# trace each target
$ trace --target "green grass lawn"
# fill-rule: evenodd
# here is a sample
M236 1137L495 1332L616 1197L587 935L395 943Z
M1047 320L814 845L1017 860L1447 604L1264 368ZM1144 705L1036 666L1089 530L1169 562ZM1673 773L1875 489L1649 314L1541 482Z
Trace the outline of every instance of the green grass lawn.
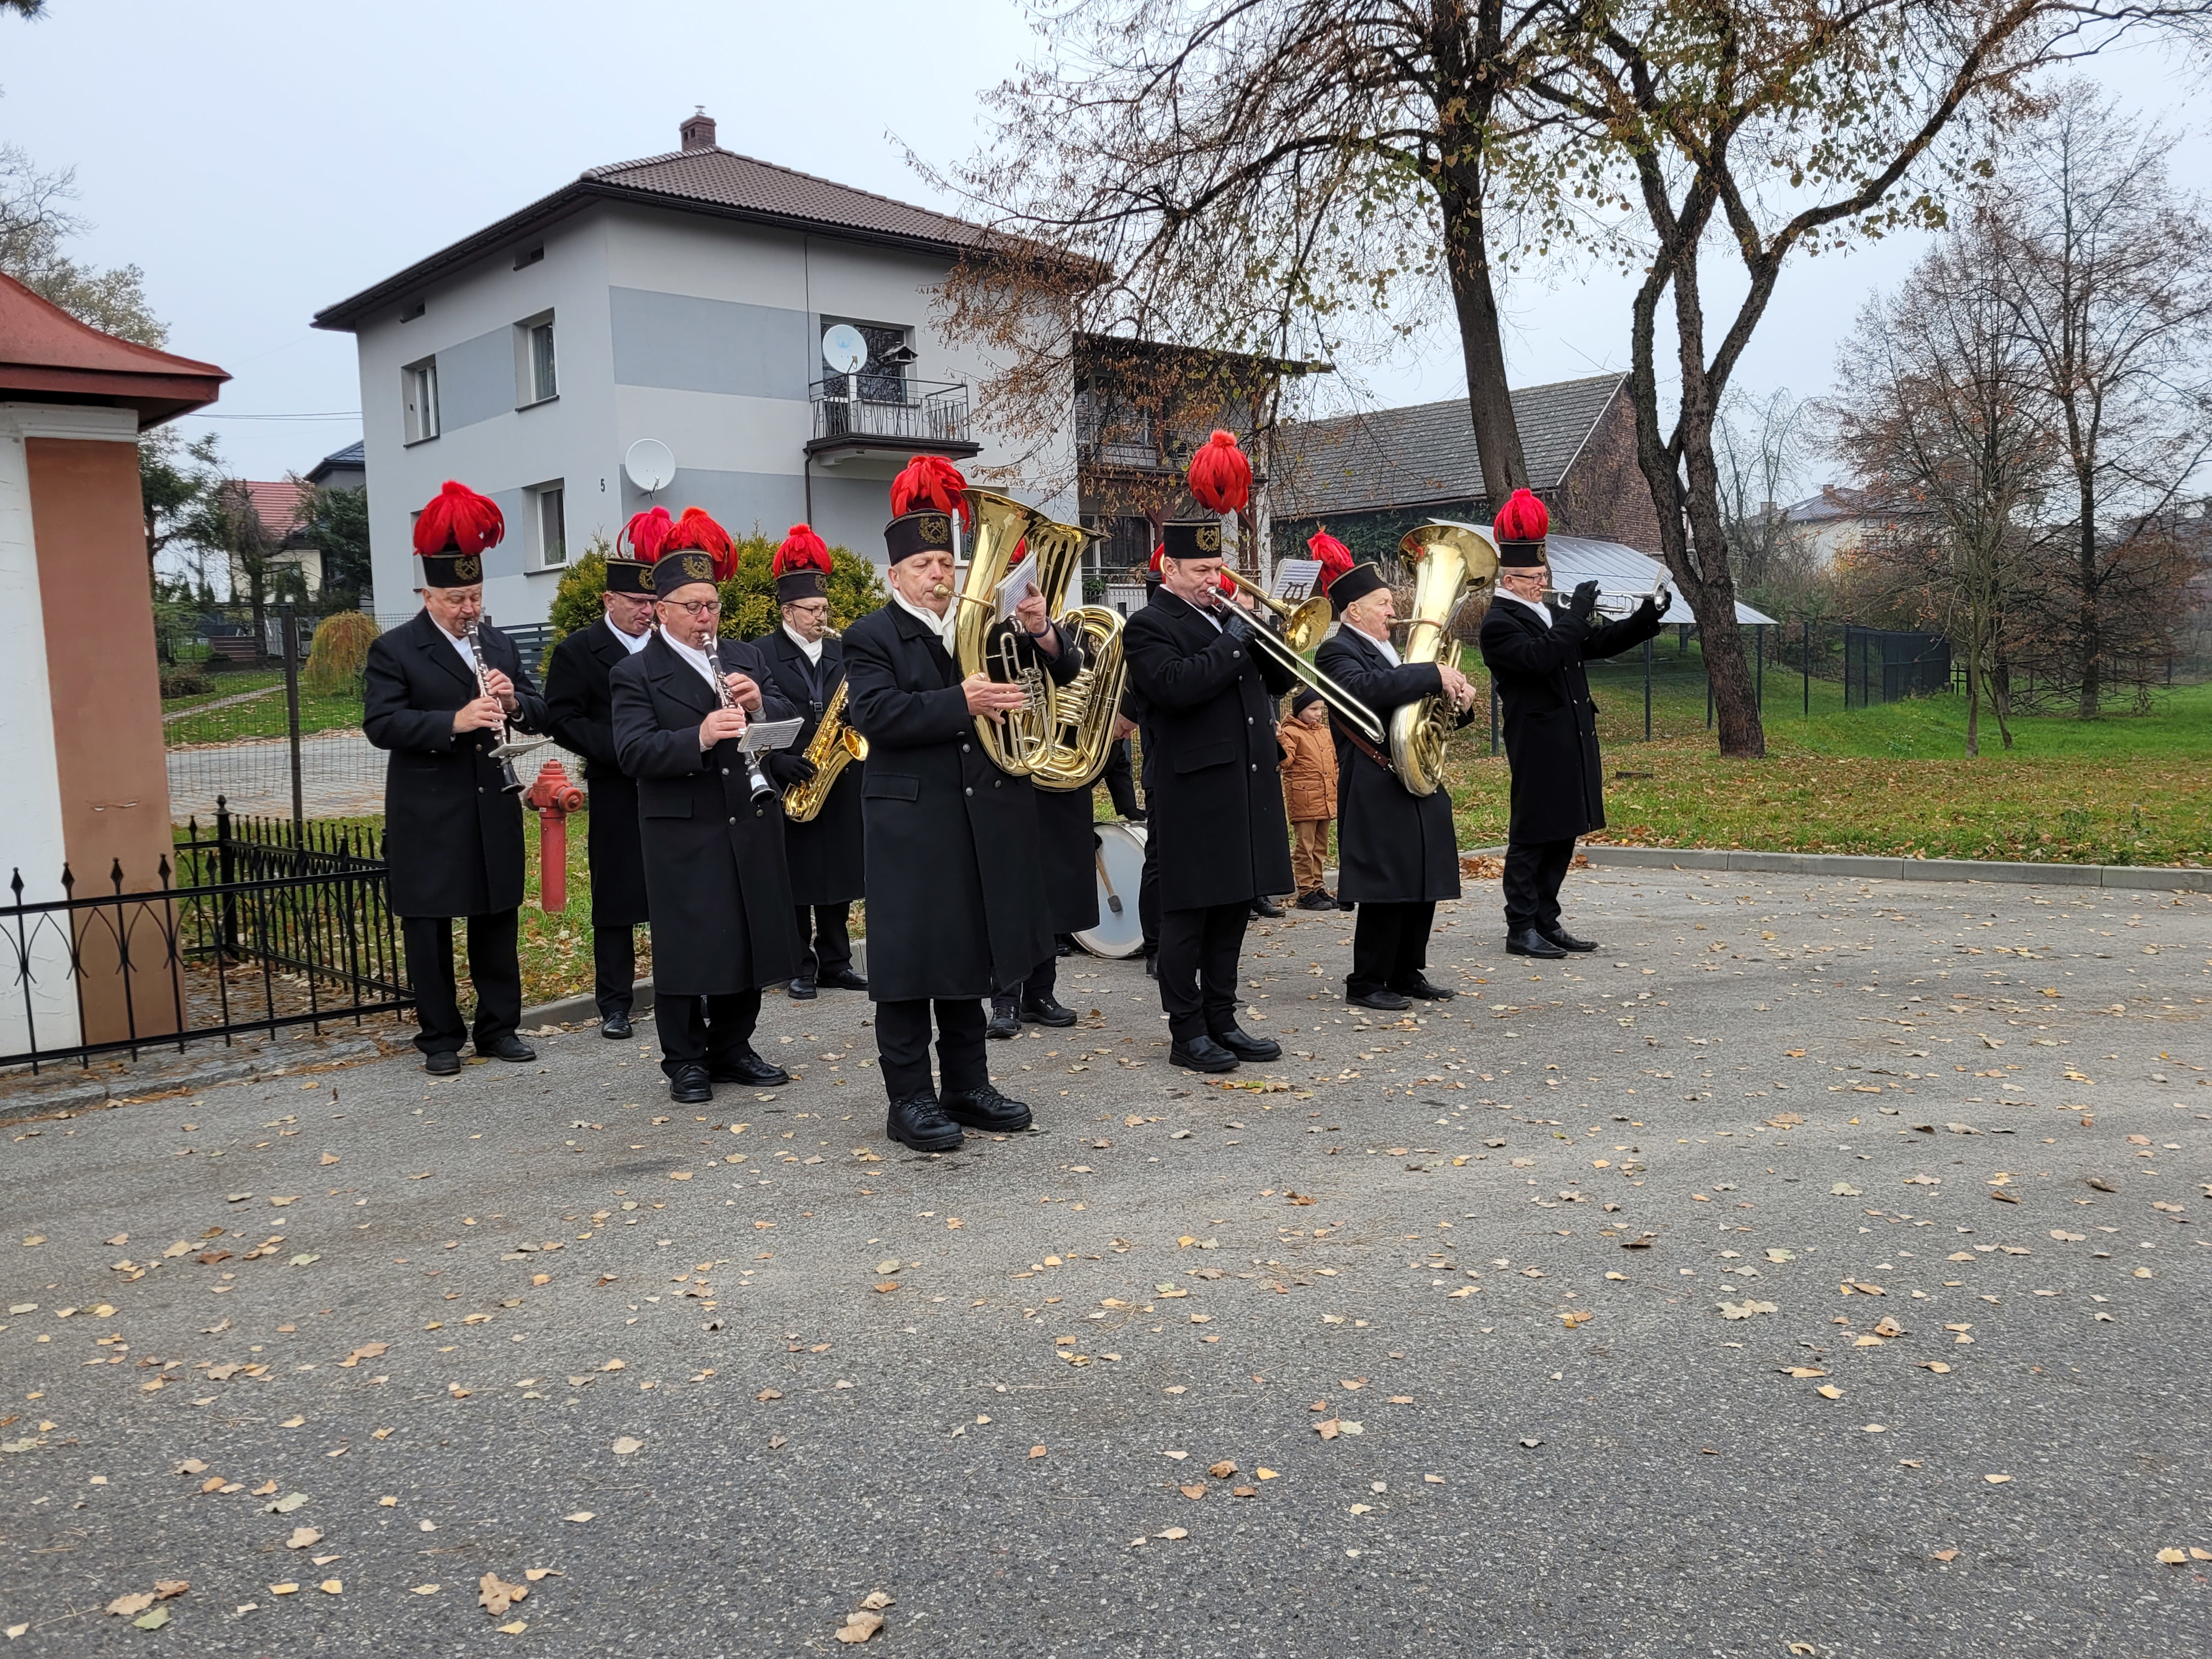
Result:
M216 689L205 696L167 699L161 704L164 717L183 713L185 718L164 720L164 737L167 746L285 737L289 730L282 670L229 672L210 677ZM362 705L358 690L334 698L314 696L301 687L301 715L302 734L360 726ZM247 701L225 703L226 699L258 692Z

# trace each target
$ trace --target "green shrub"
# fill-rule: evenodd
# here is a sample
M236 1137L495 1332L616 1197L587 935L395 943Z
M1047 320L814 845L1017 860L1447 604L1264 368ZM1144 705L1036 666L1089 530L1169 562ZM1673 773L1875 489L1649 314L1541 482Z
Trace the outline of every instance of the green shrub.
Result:
M162 672L160 678L160 695L164 700L206 695L215 690L212 681L195 668L179 667Z
M301 676L301 684L309 693L321 696L342 696L361 686L368 651L380 632L372 616L358 611L343 611L327 617L316 628L310 644L308 658Z
M612 549L604 532L595 532L586 550L561 576L548 616L555 643L569 634L591 624L603 614L601 599L605 588L607 556Z
M724 637L753 640L775 629L781 619L769 570L778 541L757 532L738 541L739 562L735 574L720 585L722 609L720 633ZM882 606L887 597L872 564L839 545L830 548L833 568L825 582L830 605L832 627L841 631L856 619Z

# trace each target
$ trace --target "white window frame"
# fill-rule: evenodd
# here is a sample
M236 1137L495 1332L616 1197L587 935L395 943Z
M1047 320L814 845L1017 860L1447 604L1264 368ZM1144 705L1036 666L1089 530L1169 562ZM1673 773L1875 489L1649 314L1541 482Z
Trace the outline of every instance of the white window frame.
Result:
M515 367L518 410L558 399L558 349L554 313L548 311L520 321L514 325ZM549 347L545 383L540 381L536 346L542 331Z
M565 479L554 479L529 488L526 492L530 503L529 521L526 532L532 570L564 571L568 566L568 538L566 525ZM558 540L550 539L546 533L546 516L550 509L557 511Z
M402 367L402 395L405 443L410 445L435 440L441 434L441 421L436 361L434 356Z

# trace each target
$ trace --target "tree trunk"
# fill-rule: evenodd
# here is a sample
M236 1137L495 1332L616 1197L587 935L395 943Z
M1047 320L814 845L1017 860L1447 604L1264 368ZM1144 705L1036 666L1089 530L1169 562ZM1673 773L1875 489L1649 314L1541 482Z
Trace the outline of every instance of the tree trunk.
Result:
M2097 718L2100 713L2102 640L2095 532L2094 487L2085 477L2081 483L2079 540L2077 551L2080 599L2075 622L2081 669L2078 717L2087 720Z
M1981 696L1980 654L1978 643L1970 636L1966 667L1968 708L1966 741L1966 754L1968 758L1979 758L1979 713Z

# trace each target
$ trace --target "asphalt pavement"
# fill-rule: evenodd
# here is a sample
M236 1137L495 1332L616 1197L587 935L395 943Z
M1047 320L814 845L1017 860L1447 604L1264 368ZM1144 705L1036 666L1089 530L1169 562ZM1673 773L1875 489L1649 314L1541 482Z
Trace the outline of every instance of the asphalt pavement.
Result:
M1504 956L1492 883L1441 915L1431 971L1461 995L1398 1020L1344 1006L1350 917L1297 913L1247 937L1248 1023L1292 1052L1218 1080L1170 1069L1154 988L1134 963L1064 962L1060 993L1084 1023L994 1048L999 1083L1036 1107L1038 1131L922 1159L886 1140L865 998L769 999L759 1046L804 1075L782 1091L725 1091L706 1111L670 1106L648 1044L546 1036L536 1066L475 1065L444 1083L395 1058L10 1127L0 1258L0 1650L12 1654L762 1655L842 1650L839 1629L892 1651L973 1655L2148 1656L2212 1649L2212 1486L2205 1457L2212 896L1646 870L1575 873L1568 921L1604 948L1563 964Z

